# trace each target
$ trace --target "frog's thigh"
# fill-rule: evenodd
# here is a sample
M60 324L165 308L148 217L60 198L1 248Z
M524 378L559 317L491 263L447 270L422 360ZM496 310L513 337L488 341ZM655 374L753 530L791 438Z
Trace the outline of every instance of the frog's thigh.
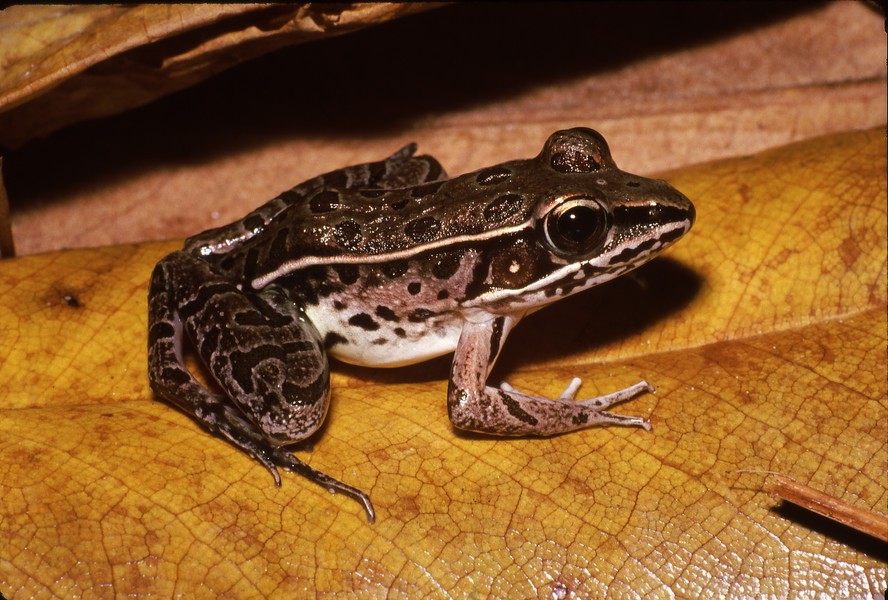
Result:
M269 290L248 297L232 285L218 287L213 294L204 294L202 305L182 307L186 330L207 366L226 393L263 432L274 443L284 444L300 440L310 435L321 425L329 403L329 371L326 356L314 327L309 322L300 319L294 304L279 291Z
M319 427L325 415L329 400L329 373L327 360L317 334L311 324L300 319L294 304L279 291L270 290L248 295L217 274L203 261L180 251L172 255L159 264L152 282L151 323L170 323L164 330L174 330L180 322L205 365L222 388L232 408L236 405L256 431L274 445L298 441L310 435ZM175 367L174 362L181 363L181 349L171 359L169 350L164 351L164 339L156 336L152 382L161 395L181 406L199 419L205 398L180 398L175 383L163 375L163 369ZM167 347L181 346L182 340L171 334ZM183 380L181 373L172 376Z

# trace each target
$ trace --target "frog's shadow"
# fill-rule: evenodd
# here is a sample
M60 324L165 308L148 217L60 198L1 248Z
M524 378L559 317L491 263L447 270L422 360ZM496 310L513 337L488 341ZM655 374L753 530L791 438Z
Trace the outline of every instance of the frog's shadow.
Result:
M576 354L589 353L621 339L639 333L688 305L699 293L704 279L695 271L672 258L662 257L642 267L630 274L562 300L524 319L507 339L499 360L489 379L490 383L498 383L509 375L530 365ZM374 383L419 383L440 380L448 376L452 353L423 363L392 369L376 369L335 362L332 368L335 372Z

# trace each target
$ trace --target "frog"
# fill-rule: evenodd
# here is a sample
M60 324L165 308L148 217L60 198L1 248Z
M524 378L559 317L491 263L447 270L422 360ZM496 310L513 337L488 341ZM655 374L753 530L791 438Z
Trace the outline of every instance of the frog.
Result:
M451 178L433 156L416 154L417 144L409 144L383 160L341 168L297 184L235 222L187 238L182 248L159 260L151 275L148 294L148 371L150 387L157 398L177 408L263 465L280 487L280 468L359 501L371 523L376 512L367 494L308 465L289 449L319 431L331 402L330 359L371 367L398 367L453 353L446 391L447 413L454 428L500 436L552 436L600 425L633 426L651 430L650 418L617 414L608 408L654 390L646 381L598 397L576 400L582 379L574 377L559 396L550 398L522 392L508 384L490 385L487 380L510 332L524 317L552 303L618 277L653 259L688 232L696 219L692 201L665 181L626 173L616 166L604 137L592 128L578 127L553 132L535 158L513 160ZM203 384L188 367L184 358L189 347L214 382Z

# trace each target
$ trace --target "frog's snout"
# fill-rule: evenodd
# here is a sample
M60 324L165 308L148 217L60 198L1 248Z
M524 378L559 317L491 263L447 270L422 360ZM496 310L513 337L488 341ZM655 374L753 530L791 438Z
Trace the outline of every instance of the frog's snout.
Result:
M685 197L687 201L687 218L689 222L688 230L692 227L695 222L696 216L696 210L694 204L690 200Z

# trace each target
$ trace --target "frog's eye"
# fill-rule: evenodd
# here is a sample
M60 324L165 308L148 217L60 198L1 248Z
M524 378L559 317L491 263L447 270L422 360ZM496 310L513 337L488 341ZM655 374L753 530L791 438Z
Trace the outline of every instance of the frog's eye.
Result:
M606 210L596 201L590 198L575 198L560 204L544 216L543 227L546 241L558 253L583 253L592 249L603 241L607 229L608 215Z

